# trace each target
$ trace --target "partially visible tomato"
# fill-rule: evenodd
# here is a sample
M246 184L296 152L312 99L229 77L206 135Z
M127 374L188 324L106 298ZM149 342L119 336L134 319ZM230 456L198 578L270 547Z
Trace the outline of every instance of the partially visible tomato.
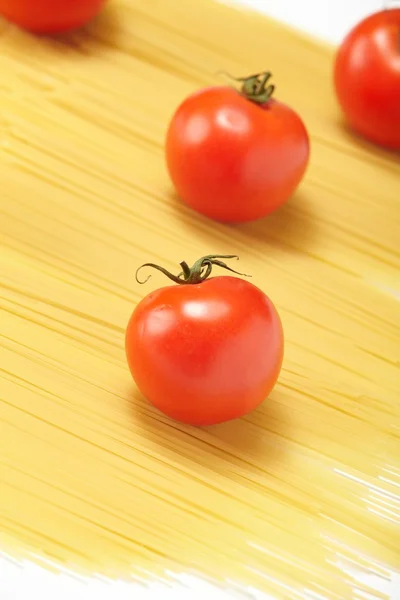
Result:
M177 278L155 265L149 265L161 270L180 285L168 286L151 293L140 302L133 312L126 331L126 356L132 375L140 391L154 406L173 419L196 426L211 425L243 416L253 410L269 395L277 380L283 359L283 333L280 319L272 302L259 288L248 282L233 276L208 278L214 265L229 268L219 259L235 257L208 256L198 260L190 270L186 263L181 263L183 273Z
M105 2L105 0L0 0L0 14L5 18L23 28L32 32L45 34L65 32L82 26L95 16L100 10Z
M336 57L334 79L338 100L349 123L354 130L374 143L392 149L400 149L400 9L388 9L371 15L359 23L347 36L340 47Z
M287 201L296 189L305 172L309 157L309 140L304 124L296 112L284 104L271 98L273 86L266 87L270 73L240 79L243 83L241 92L229 87L215 87L204 89L190 96L180 105L171 121L166 138L166 157L169 173L179 195L188 205L208 217L227 223L237 223L255 220L267 215Z

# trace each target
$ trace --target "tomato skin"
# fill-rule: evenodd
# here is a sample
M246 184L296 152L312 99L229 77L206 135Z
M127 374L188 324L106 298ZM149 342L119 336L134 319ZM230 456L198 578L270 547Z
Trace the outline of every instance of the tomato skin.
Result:
M135 308L126 330L126 353L129 367L139 389L146 398L163 413L175 420L198 426L211 425L243 416L254 409L269 395L277 380L283 359L283 333L279 315L269 298L255 286L234 276L209 278L199 284L164 287L148 295Z
M22 28L35 33L45 34L58 33L74 29L82 26L95 16L100 10L105 2L105 0L0 0L0 14L7 19Z
M180 197L191 207L210 218L227 223L237 223L255 220L265 216L286 202L296 189L305 172L309 157L309 138L304 125L299 116L287 106L271 98L265 105L259 105L247 99L234 89L227 87L215 87L202 90L190 96L179 106L171 121L166 138L166 161L171 178Z
M350 125L355 131L376 144L391 149L400 150L400 9L390 9L373 14L362 21L348 34L339 49L336 58L334 72L334 80L337 96L342 109Z

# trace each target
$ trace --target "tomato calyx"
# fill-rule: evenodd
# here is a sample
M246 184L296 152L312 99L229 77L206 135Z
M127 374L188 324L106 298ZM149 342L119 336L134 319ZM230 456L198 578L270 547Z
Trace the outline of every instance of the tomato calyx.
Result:
M138 278L138 274L141 269L145 267L151 267L161 272L171 280L180 285L185 285L189 284L196 285L206 280L212 273L213 266L217 266L239 275L246 277L250 277L252 276L237 272L220 259L239 259L238 255L207 255L197 260L191 268L185 261L180 263L181 271L179 275L175 275L163 267L153 263L146 263L140 266L136 272L136 281L140 284L144 284L150 279L151 275L148 276L145 280L141 280Z
M240 93L248 100L260 105L265 104L270 100L276 87L272 84L267 85L272 76L271 72L267 71L245 77L236 78L227 73L225 74L232 80L242 83Z

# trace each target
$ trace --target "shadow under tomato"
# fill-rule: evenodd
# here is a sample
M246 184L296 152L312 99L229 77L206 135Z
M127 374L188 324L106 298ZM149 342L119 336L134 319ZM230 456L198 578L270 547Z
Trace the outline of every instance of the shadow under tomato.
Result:
M239 252L234 243L246 248L252 247L256 241L257 248L269 254L275 250L283 249L288 252L306 252L315 247L319 239L316 218L316 202L313 203L308 193L303 190L297 191L287 203L263 219L243 224L225 224L214 221L187 207L174 190L168 192L171 204L175 207L177 218L181 223L185 230L193 229L193 235L207 245L213 251L220 245L231 248L233 253Z
M183 424L170 419L155 408L136 390L131 390L127 396L131 403L133 426L145 430L147 439L153 444L156 451L171 459L176 464L183 461L187 466L189 461L195 469L198 465L208 468L215 463L217 471L223 464L227 469L231 469L246 478L252 472L261 472L273 463L281 459L284 452L285 426L276 390L256 409L242 418L212 426L198 427ZM275 431L278 426L279 432Z
M391 150L375 144L362 136L353 130L344 118L338 117L337 126L346 141L354 145L359 150L363 150L369 153L373 153L374 155L392 163L397 169L399 165L400 150Z
M90 54L98 52L98 43L115 46L118 40L118 35L121 30L123 21L119 11L115 4L107 4L99 13L85 25L79 28L64 33L50 34L42 34L28 33L28 35L34 36L39 40L48 41L52 47L63 46L67 46L75 49L79 49L81 54Z
M271 245L282 246L291 251L307 251L316 245L318 236L315 218L315 211L313 211L310 200L305 191L298 191L294 195L287 203L263 219L253 222L234 226L251 239L255 239L259 242Z

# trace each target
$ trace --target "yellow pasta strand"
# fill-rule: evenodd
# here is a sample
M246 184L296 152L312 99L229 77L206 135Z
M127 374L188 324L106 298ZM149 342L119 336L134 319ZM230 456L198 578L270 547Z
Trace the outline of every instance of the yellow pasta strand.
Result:
M0 434L0 545L15 557L39 555L78 572L132 577L132 581L146 581L189 570L227 585L251 586L277 598L342 600L390 597L370 581L389 581L400 567L400 374L400 209L400 158L354 137L342 123L331 86L332 50L259 16L206 0L112 0L102 15L84 30L57 39L34 37L0 22L0 182L1 289ZM173 269L183 259L190 262L207 253L239 253L243 269L273 299L282 317L286 338L286 355L279 384L262 407L242 420L199 430L168 421L140 396L127 369L124 352L124 327L138 299L166 282L155 275L144 288L137 285L133 273L142 262L154 261ZM175 196L164 165L163 142L169 119L182 98L202 86L221 83L215 72L223 70L242 75L267 68L273 71L277 97L293 106L303 117L312 138L312 161L303 184L287 205L261 222L232 227L216 224L190 211Z

